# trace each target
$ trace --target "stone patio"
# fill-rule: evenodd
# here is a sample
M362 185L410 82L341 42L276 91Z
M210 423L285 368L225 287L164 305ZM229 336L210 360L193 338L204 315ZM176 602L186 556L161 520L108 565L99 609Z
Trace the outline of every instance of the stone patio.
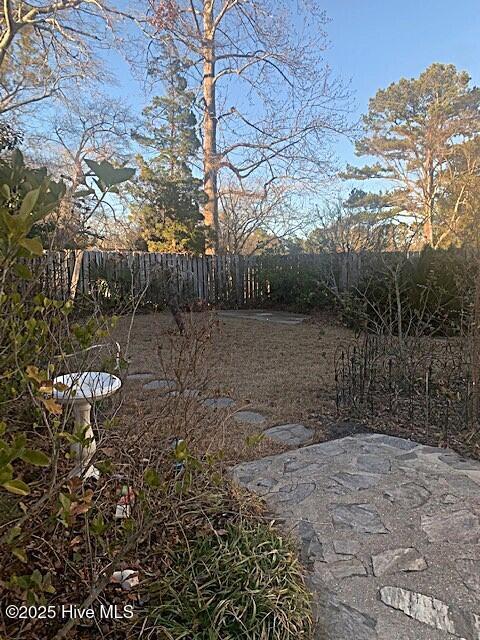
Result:
M309 584L315 594L317 625L316 638L324 640L443 640L450 638L480 640L480 463L462 458L452 451L424 446L411 441L384 435L361 434L310 446L236 466L233 475L239 483L263 496L268 506L297 538L302 559L309 570Z

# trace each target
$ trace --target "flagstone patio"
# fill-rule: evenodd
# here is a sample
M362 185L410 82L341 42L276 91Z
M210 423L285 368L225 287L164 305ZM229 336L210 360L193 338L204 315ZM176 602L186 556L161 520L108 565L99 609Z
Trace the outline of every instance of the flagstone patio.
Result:
M421 445L412 441L385 435L362 434L289 451L285 453L235 466L234 476L239 483L264 497L268 506L297 538L302 559L309 569L309 584L314 592L317 623L316 638L324 640L439 640L449 638L480 639L480 462L464 459L452 451Z

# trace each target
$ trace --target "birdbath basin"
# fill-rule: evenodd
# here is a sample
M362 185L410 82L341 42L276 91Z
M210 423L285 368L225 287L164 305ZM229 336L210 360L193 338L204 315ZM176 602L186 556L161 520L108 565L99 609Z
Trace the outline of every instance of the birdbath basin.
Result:
M62 390L54 389L54 396L58 403L73 406L75 433L84 433L84 438L89 442L85 447L80 443L72 443L71 452L74 458L78 463L83 473L96 450L96 443L91 424L91 411L92 403L106 398L120 389L121 381L117 376L104 372L90 371L86 372L76 372L55 377L53 384L62 386ZM93 476L98 477L98 470L91 466L85 471L85 477Z

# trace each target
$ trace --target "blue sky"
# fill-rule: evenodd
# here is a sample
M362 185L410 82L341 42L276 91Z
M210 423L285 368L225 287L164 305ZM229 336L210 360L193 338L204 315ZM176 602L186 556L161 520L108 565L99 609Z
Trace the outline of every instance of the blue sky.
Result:
M368 100L380 88L384 88L403 77L416 77L432 62L454 63L459 69L468 70L475 84L480 84L480 1L473 0L324 0L322 5L330 19L327 30L331 48L324 54L334 73L346 81L350 81L355 105L352 120L358 119L368 108ZM130 104L137 113L147 100L140 85L133 79L127 64L120 60L117 53L111 53L109 63L113 65L119 79L119 85L113 92ZM335 149L341 164L350 163L361 164L362 160L355 160L353 144L345 138L336 143ZM297 0L291 0L292 4L296 4Z
M345 79L350 79L355 99L357 116L367 111L369 98L380 88L384 88L403 77L416 77L433 62L451 63L469 72L475 84L480 84L480 1L470 0L324 0L323 5L331 20L328 29L331 46L326 56L334 71ZM352 144L347 141L339 141L336 151L342 161L353 162L355 158Z

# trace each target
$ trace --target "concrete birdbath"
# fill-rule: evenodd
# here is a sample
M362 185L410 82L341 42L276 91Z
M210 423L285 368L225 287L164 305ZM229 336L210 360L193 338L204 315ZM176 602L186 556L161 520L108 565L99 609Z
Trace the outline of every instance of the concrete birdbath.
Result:
M96 450L96 443L91 423L91 413L92 403L106 398L120 389L122 381L114 375L104 372L88 371L90 372L76 372L56 377L53 382L66 388L62 390L54 390L54 397L60 403L66 405L72 405L74 417L75 432L85 432L85 437L90 442L85 446L79 443L72 443L71 448L71 454L80 465L80 475L86 469L83 477L99 476L98 470L94 467L88 465Z

